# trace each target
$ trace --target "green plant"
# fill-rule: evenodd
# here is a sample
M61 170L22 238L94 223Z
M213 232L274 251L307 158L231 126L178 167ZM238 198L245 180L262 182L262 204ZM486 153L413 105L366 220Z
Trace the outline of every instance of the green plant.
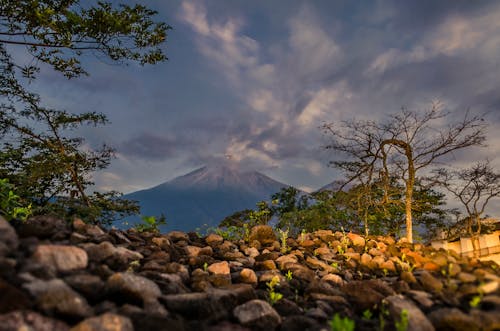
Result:
M9 183L8 179L0 179L0 215L2 215L9 221L13 219L18 219L23 221L27 219L31 213L31 204L24 205L20 197L15 193L15 189L13 185Z
M469 302L469 303L470 308L477 308L480 304L482 300L484 294L480 293L479 294L473 297Z
M409 313L407 309L403 309L400 314L400 319L395 321L395 325L396 331L405 331L408 329L409 319Z
M281 243L281 251L283 254L287 253L290 249L287 244L288 235L289 233L289 229L284 230L280 229L278 229L280 239Z
M331 331L354 331L355 327L355 322L348 317L344 317L342 318L337 312L329 322L329 324Z
M279 276L275 275L270 281L265 284L267 285L269 304L273 305L284 297L281 293L275 291L275 287L280 285L278 284L280 284Z
M384 331L385 329L386 321L385 319L388 315L389 317L389 312L386 306L386 302L384 301L383 300L379 310L379 331Z
M306 233L306 229L302 229L300 234L300 238L299 240L302 244L305 240L307 231Z
M329 265L332 267L336 269L339 269L339 265L338 262L333 262Z
M203 269L206 273L208 268L208 264L206 261L203 265Z
M127 272L134 272L139 266L140 268L140 261L138 260L134 260L130 262L128 268L127 267Z
M362 317L363 320L371 320L373 316L373 314L371 310L368 309L364 311Z
M285 276L287 280L287 281L291 281L293 278L293 274L291 270L288 270L286 274L285 275Z
M141 221L144 223L140 224L136 224L135 229L139 232L150 232L159 233L159 226L167 224L166 223L166 219L164 215L162 214L158 220L155 216L141 216Z

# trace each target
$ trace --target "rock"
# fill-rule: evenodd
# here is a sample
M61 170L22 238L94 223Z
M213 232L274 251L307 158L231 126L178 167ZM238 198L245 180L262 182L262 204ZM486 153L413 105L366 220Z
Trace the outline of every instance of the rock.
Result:
M140 303L144 304L147 302L156 301L158 297L162 294L160 289L156 283L144 277L129 273L116 273L107 279L106 286L107 290L113 295L123 297L129 300L133 303Z
M66 272L86 268L88 263L88 257L86 251L80 248L74 246L60 245L39 245L32 256L32 260L45 266L60 272Z
M185 253L190 257L196 257L200 254L201 248L196 246L192 246L188 245L189 246L184 247Z
M45 238L49 238L54 236L63 237L69 233L69 228L68 223L64 220L56 217L50 216L41 215L39 216L35 216L30 218L26 221L20 224L17 230L19 237L28 237L32 236L43 239Z
M420 274L418 278L420 282L424 289L431 292L435 293L439 293L441 292L443 288L443 284L440 280L433 276L428 272L424 270Z
M0 314L6 313L11 311L20 310L26 310L32 307L31 299L25 292L20 290L14 286L6 282L0 278L0 294L1 292L0 301Z
M275 241L276 241L276 235L275 235L272 227L267 225L257 225L252 228L250 232L249 239L250 243L251 242L255 240L258 241L261 245L265 246L271 244Z
M206 242L209 246L214 247L215 247L223 243L224 240L222 236L212 233L213 234L209 234L205 239Z
M229 265L227 261L221 261L223 262L218 262L208 266L207 271L212 274L219 274L228 275L230 274L230 270Z
M293 331L314 330L327 330L323 328L318 322L312 318L300 315L296 315L284 319L284 320L279 330L286 331Z
M239 323L254 330L275 330L281 323L281 317L271 306L268 302L261 300L255 299L238 306L233 310L233 314Z
M7 314L0 315L0 331L48 331L69 331L69 326L61 321L46 317L32 311L14 311Z
M469 316L456 308L442 308L431 312L428 316L429 320L431 321L436 330L442 330L459 331L464 330L471 331L479 331L480 329L479 325L474 321L473 317Z
M210 289L202 293L190 293L171 295L165 295L160 298L161 302L165 304L166 308L170 311L179 313L192 319L198 319L219 320L228 317L230 312L237 306L256 297L255 292L251 285L241 284L231 286L226 289Z
M341 290L352 304L352 305L358 312L362 312L368 309L373 309L375 305L379 305L385 297L396 293L386 284L382 281L377 279L376 280L360 281L352 281L341 287Z
M401 271L400 277L402 280L409 284L413 284L417 282L416 278L415 277L412 272L407 271L403 271L402 273Z
M500 284L498 280L492 280L494 281L489 281L482 284L478 287L479 292L485 294L490 294L496 292L499 288Z
M395 317L395 320L400 320L402 315L403 310L407 312L408 320L408 331L434 331L435 329L431 323L426 317L421 310L410 301L401 295L393 295L395 296L390 296L384 299L388 304L388 308L391 315Z
M167 234L167 236L168 238L175 243L180 241L184 241L188 242L189 241L189 237L186 233L179 231L172 231Z
M243 283L249 284L256 285L258 281L257 277L255 273L252 269L245 268L243 269L242 269L239 275L240 282Z
M104 297L104 292L105 284L98 276L87 274L79 274L75 275L72 275L65 278L64 279L65 282L74 289L85 296L88 300L97 301Z
M144 259L143 255L138 252L130 250L124 247L116 247L108 241L104 241L99 244L93 244L91 243L83 245L83 247L87 253L90 261L99 262L104 262L114 269L125 270L129 267L129 263L133 261L138 261Z
M353 244L353 246L364 247L366 242L365 243L365 239L361 236L357 234L353 233L348 233L347 236L351 241Z
M339 275L333 274L328 274L324 276L321 279L322 282L327 282L331 284L332 285L338 286L342 286L344 284L344 280Z
M407 295L411 298L417 303L418 303L420 307L427 310L431 308L434 304L432 300L432 295L426 292L422 291L421 291L412 290L408 291Z
M476 281L477 280L476 276L475 276L472 274L464 272L460 272L457 276L457 279L464 283L472 283Z
M101 315L85 319L77 325L70 330L73 331L134 331L133 325L130 319L126 317L115 314L110 313L106 313Z
M11 252L15 251L18 247L19 243L18 237L13 227L0 215L0 242L5 246L5 250L2 254L2 249L0 249L0 256L7 255Z
M77 319L87 317L91 315L92 311L85 298L70 288L66 283L59 279L53 279L48 281L38 280L32 282L24 285L28 290L36 299L36 303L40 310L48 314L54 314L67 317L71 319Z

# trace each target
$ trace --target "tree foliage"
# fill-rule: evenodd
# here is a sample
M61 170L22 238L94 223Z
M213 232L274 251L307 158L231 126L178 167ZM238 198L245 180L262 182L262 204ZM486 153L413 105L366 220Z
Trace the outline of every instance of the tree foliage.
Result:
M406 238L409 242L413 242L413 214L415 207L414 193L419 171L433 164L454 151L472 146L481 146L485 140L485 124L481 116L471 116L469 112L461 119L457 121L451 120L451 113L441 112L439 104L433 104L430 109L421 112L404 109L381 122L353 120L339 123L331 123L323 125L323 130L332 140L325 148L341 153L344 158L332 162L333 166L343 171L347 178L345 184L352 183L359 185L365 190L363 194L367 196L374 182L380 181L385 204L399 203L399 199L393 200L390 185L391 178L396 178L404 185L405 223ZM451 124L442 125L443 121Z
M0 3L0 95L2 99L0 106L0 178L8 178L17 188L20 195L30 200L34 213L56 212L61 215L77 215L93 222L109 222L116 218L138 213L138 206L133 202L121 199L118 192L87 192L93 184L91 174L108 166L113 155L113 149L105 145L95 149L85 144L84 139L73 134L75 130L83 126L99 126L108 123L104 114L93 112L77 114L44 106L39 96L28 89L43 62L69 79L88 74L82 64L82 59L88 54L122 63L132 61L141 64L154 64L166 59L161 46L170 27L164 23L154 22L152 17L157 13L143 6L114 5L109 2L98 2L94 5L75 0L5 0ZM24 47L32 60L29 65L23 65L21 60L11 54L18 54L18 47Z

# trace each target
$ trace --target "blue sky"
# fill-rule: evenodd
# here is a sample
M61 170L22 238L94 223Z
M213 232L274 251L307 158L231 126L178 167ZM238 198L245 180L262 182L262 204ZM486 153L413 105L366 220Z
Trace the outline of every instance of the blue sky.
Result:
M413 110L423 110L439 99L444 110L463 112L468 109L477 114L489 113L489 147L455 154L453 162L461 164L488 157L499 167L500 136L500 1L241 1L169 1L151 0L143 3L159 12L158 18L173 26L165 47L169 62L147 67L113 65L104 59L86 58L89 77L68 81L56 73L44 71L35 86L48 105L75 111L101 111L109 117L111 124L103 128L86 129L81 132L92 146L105 142L118 150L111 167L95 176L97 188L129 192L155 185L206 164L221 162L229 154L233 163L245 169L258 170L276 179L304 189L315 189L334 180L337 173L326 165L334 156L322 150L326 140L318 128L322 123L353 118L377 119L398 111L403 106Z

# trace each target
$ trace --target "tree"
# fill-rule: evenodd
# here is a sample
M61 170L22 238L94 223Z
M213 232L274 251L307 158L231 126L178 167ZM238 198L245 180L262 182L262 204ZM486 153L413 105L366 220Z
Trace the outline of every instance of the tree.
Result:
M140 64L154 64L166 59L161 46L170 27L164 23L156 23L152 19L156 12L139 5L134 6L122 5L115 6L107 2L99 2L95 5L81 4L79 0L3 0L0 4L0 95L3 101L0 105L0 177L7 178L18 188L19 194L31 200L35 213L52 211L66 215L79 215L91 221L110 221L116 217L138 212L138 206L130 201L120 200L118 192L98 193L87 193L88 187L92 185L91 175L95 171L107 167L114 151L105 145L95 150L84 148L84 139L70 135L70 131L84 125L103 125L108 121L103 114L92 112L73 114L65 110L56 110L43 106L39 96L27 90L31 80L35 79L41 63L45 63L68 78L73 78L87 74L80 60L87 54L103 57L116 62L134 61ZM21 65L10 53L15 47L24 47L33 58L30 65Z
M458 199L465 210L467 216L463 219L466 233L471 237L474 250L477 255L478 241L478 237L481 233L482 229L482 217L490 200L500 197L500 173L494 171L488 160L483 162L478 162L469 168L458 170L452 170L444 168L436 169L431 180L442 187L453 196Z
M479 116L471 116L469 112L459 121L444 125L440 124L450 120L451 113L441 113L439 104L433 104L430 109L423 112L411 111L404 108L398 113L391 115L385 122L365 121L358 121L354 120L342 122L338 125L331 123L323 125L323 131L331 137L333 141L325 147L341 153L348 161L335 161L333 165L348 173L348 182L357 181L366 185L372 182L377 175L384 184L385 203L391 203L388 187L389 180L393 175L403 182L405 189L405 213L406 237L409 242L413 242L413 229L412 212L414 208L414 192L418 172L433 164L454 151L472 146L481 146L485 140L485 125L483 119Z

